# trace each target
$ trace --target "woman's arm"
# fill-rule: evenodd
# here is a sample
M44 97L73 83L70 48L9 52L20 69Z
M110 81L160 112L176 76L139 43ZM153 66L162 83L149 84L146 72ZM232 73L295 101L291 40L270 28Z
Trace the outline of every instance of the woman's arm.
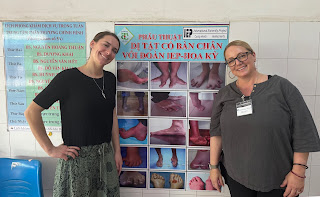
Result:
M222 151L222 137L220 136L212 136L210 139L210 164L213 165L218 165L219 163L220 156ZM220 168L210 169L210 178L213 186L220 192L221 192L220 186L224 186L224 184L221 173L219 169Z
M44 109L33 101L32 101L24 113L24 114L33 134L38 142L45 152L49 155L54 146L49 138L46 133L45 127L42 118L41 113Z
M42 118L41 113L44 109L33 101L32 101L24 113L27 121L28 122L32 132L38 142L45 152L51 157L57 158L61 158L65 160L68 160L67 156L70 156L74 158L79 155L78 154L77 150L80 150L80 148L72 146L68 147L64 145L61 145L57 147L54 146L49 138L46 133L45 127Z
M120 146L119 133L118 120L116 112L116 108L114 108L113 115L113 120L112 137L112 142L114 150L116 166L118 171L119 176L120 175L122 167L122 162L123 164L121 153Z
M285 191L284 196L295 196L303 192L304 190L305 179L305 175L306 167L299 165L293 165L291 172L289 172L285 178L285 179L281 185L281 187L286 187ZM304 153L300 152L294 152L293 161L293 163L304 164L302 165L307 165L307 162L309 154L308 152Z

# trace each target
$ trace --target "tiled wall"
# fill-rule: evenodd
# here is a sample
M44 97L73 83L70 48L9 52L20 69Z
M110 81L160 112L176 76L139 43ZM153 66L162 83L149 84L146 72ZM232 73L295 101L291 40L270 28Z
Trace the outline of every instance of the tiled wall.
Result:
M286 78L296 85L304 97L307 104L314 118L319 132L320 128L320 45L320 22L230 22L230 41L240 39L248 42L257 53L257 67L260 72L266 74L276 74ZM4 62L3 50L0 50L0 157L13 157L36 158L42 161L43 167L43 185L46 196L52 196L52 189L55 165L56 159L48 158L36 141L30 132L6 132L6 126L7 122L6 109ZM199 197L206 196L231 196L226 187L220 195L219 192L193 191L156 190L130 189L121 189L121 196L140 197L190 197L195 196ZM320 153L311 153L309 157L307 174L305 190L301 196L320 196ZM113 23L100 23L88 22L87 27L87 44L96 32L107 29L113 30ZM62 141L59 134L55 133L51 138L54 144L60 144ZM115 66L114 62L105 68L115 73ZM3 48L3 40L0 38L0 47ZM2 27L0 23L0 32L2 32ZM87 56L89 51L87 48ZM229 83L232 80L228 79Z

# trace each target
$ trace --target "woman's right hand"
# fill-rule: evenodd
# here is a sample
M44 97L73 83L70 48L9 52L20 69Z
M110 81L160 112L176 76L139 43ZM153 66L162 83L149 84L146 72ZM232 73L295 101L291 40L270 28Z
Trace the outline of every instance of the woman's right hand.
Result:
M68 160L68 156L71 156L74 160L76 156L79 156L78 150L79 152L80 148L75 146L67 146L63 144L62 144L58 146L54 146L48 151L48 155L51 157L56 158L60 158L65 160L66 161Z
M219 169L211 169L210 172L210 177L213 187L217 189L220 193L221 191L221 186L224 186L224 182L220 171Z

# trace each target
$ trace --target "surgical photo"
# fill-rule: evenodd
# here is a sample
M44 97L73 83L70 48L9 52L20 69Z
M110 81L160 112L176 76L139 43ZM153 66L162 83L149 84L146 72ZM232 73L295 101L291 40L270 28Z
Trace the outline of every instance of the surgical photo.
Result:
M149 119L150 125L150 144L155 145L186 145L187 124L185 119L175 119L155 118L151 118Z
M207 62L190 62L189 73L190 73L189 80L189 89L193 89L212 90L218 90L225 86L225 81L226 65L225 63Z
M179 90L183 89L187 89L187 62L151 62L151 89L179 89Z
M148 67L148 62L143 62L134 61L130 62L117 62L117 89L124 89L122 90L131 89L148 89L148 72L149 74Z

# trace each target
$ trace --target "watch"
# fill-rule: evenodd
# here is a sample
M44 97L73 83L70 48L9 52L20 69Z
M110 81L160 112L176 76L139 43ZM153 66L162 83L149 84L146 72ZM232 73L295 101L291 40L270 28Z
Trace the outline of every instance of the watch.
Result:
M210 170L215 169L219 169L219 164L217 165L213 165L209 163L208 164Z

